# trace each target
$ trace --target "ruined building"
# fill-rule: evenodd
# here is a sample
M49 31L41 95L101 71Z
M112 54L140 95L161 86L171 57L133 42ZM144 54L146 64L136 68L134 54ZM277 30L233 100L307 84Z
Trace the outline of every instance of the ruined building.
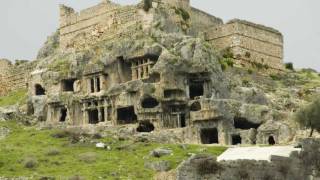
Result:
M263 123L272 120L269 109L264 105L257 105L256 112L259 117L250 118L245 115L254 110L252 106L230 99L217 58L211 48L210 43L218 50L230 49L239 63L245 65L251 62L261 63L277 70L282 70L283 48L282 35L276 30L244 21L236 20L224 24L222 20L190 6L189 0L155 0L148 6L142 2L137 5L123 6L114 3L107 0L103 0L99 5L77 12L71 8L61 5L60 10L59 45L55 53L43 58L31 74L31 79L29 83L29 112L48 124L71 126L86 126L90 125L113 126L132 124L136 124L138 132L163 131L170 129L175 129L183 132L182 138L184 142L210 144L214 143L227 144L279 143L285 139L279 129L264 131L258 129Z

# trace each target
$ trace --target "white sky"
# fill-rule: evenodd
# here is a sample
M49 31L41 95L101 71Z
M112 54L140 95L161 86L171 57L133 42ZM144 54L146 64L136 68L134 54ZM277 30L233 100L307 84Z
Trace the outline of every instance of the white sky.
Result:
M308 67L316 69L320 72L320 59L317 53L320 52L320 0L221 0L191 0L192 6L207 12L213 15L221 18L225 21L235 18L243 19L273 27L281 31L285 38L285 62L293 62L296 67ZM45 41L47 36L54 32L58 28L59 13L58 4L65 4L71 6L77 10L83 9L99 3L101 0L0 0L0 57L13 60L18 59L26 59L31 60L35 58L38 50ZM138 0L114 0L115 2L123 4L133 4L138 2Z

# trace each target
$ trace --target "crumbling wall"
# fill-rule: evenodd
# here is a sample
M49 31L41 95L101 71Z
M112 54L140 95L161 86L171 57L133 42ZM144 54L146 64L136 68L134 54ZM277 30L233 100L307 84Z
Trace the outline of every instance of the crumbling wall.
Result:
M275 69L282 70L283 68L283 38L282 34L278 31L274 29L260 25L241 20L233 20L220 27L214 27L206 32L206 40L210 42L213 46L219 50L224 50L229 48L234 57L244 64L253 63L257 63L268 66Z
M126 33L124 32L135 31L132 29L139 28L138 23L140 20L138 16L138 12L136 6L122 6L108 1L104 1L97 5L79 12L75 12L72 8L61 5L60 8L60 47L63 49L70 47L78 46L76 44L82 44L87 43L92 40L95 42L97 37L101 40L113 38L118 35L122 35Z
M34 63L30 63L25 61L18 61L14 64L13 64L8 60L3 59L1 60L0 61L0 96L3 96L7 94L11 91L17 90L18 89L27 88L29 75L32 70L34 66Z

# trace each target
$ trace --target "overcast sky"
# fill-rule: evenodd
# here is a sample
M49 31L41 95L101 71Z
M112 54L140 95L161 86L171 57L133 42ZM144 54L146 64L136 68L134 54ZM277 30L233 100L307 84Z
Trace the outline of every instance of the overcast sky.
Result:
M192 6L207 12L221 18L225 21L235 18L244 19L276 28L284 34L285 45L285 62L293 62L296 67L308 67L316 69L320 71L320 38L320 0L191 0ZM31 60L35 58L38 50L45 41L47 36L51 34L57 29L58 25L59 13L58 4L66 4L78 10L97 4L101 0L0 0L0 57L13 60L18 59L26 59ZM122 4L133 4L138 2L138 0L113 0Z

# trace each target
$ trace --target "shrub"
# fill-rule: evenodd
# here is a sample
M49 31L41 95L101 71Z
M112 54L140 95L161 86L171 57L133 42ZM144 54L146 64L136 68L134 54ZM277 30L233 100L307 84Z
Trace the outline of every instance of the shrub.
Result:
M97 158L97 154L93 152L89 152L85 153L79 155L79 160L86 163L92 163L96 162Z
M275 74L270 74L270 78L273 80L280 80L281 79L279 75Z
M144 0L143 10L144 9L147 13L152 7L152 0Z
M55 148L52 148L48 150L46 154L46 155L51 156L55 156L60 154L61 153L59 149Z
M37 167L38 163L37 159L33 157L28 157L24 159L23 162L23 166L26 168L31 169Z
M292 70L293 72L294 68L293 63L289 62L287 63L285 63L285 68L289 70Z
M224 59L225 58L234 58L234 55L232 51L231 52L231 48L228 48L224 49L221 53Z
M181 17L182 17L184 21L186 21L190 19L190 15L187 11L182 8L175 8L175 13L179 15L181 15Z
M249 74L253 74L253 70L251 69L249 69L247 70Z
M201 158L196 160L195 163L196 168L200 175L215 174L221 170L222 168L216 160L212 158Z

